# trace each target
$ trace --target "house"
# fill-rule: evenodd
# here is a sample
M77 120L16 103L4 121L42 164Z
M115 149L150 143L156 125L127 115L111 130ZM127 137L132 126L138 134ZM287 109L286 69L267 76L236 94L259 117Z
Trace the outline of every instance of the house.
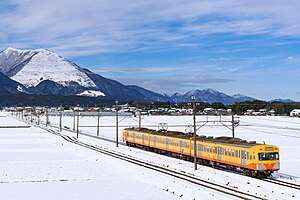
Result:
M255 110L251 109L247 110L244 114L244 115L249 116L249 115L253 115L254 112L255 114Z
M259 109L259 115L266 115L268 110L266 109Z
M290 114L291 117L300 117L300 109L295 109L291 111Z

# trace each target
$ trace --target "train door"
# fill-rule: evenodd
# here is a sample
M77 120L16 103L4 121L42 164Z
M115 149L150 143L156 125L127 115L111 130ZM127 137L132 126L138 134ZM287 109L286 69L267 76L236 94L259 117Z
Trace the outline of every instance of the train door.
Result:
M134 132L133 134L133 143L135 143L136 138L136 134Z
M246 154L247 156L246 150L242 150L242 157L241 155L242 159L242 166L246 166Z
M156 148L156 140L157 140L156 136L154 136L154 145Z
M181 139L180 141L180 152L183 153L184 149L184 143Z
M202 144L198 144L198 155L201 156L202 156Z
M166 139L166 148L168 151L170 147L170 143L169 139Z
M145 135L143 133L142 138L142 143L144 146L145 140Z
M218 160L220 160L221 162L222 158L222 147L218 147Z

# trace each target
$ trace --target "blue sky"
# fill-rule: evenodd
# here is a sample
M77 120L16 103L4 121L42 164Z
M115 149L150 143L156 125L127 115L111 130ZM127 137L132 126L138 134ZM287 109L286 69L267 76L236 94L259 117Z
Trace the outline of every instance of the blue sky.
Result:
M199 89L212 88L231 95L238 93L265 100L277 98L290 98L300 102L300 22L300 2L296 0L267 0L263 1L253 0L238 1L234 0L222 0L218 1L206 0L143 0L125 0L121 1L113 0L1 0L0 5L0 49L11 47L22 49L48 48L73 61L81 66L108 78L114 79L124 84L135 84L160 93L186 92L192 89Z

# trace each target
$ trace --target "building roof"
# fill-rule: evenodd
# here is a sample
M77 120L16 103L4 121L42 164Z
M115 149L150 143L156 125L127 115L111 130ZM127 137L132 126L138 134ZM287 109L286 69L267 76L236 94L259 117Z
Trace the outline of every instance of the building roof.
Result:
M219 137L205 136L202 135L200 136L197 135L196 138L197 141L209 142L213 143L226 144L231 144L237 146L250 147L258 145L262 145L254 141L250 141L248 142L239 138L236 138L224 136ZM139 128L133 127L131 128L126 128L125 130L142 132L145 133L149 133L153 135L166 136L178 138L187 139L188 140L193 139L193 133L186 133L178 131L158 130L151 129L145 128Z

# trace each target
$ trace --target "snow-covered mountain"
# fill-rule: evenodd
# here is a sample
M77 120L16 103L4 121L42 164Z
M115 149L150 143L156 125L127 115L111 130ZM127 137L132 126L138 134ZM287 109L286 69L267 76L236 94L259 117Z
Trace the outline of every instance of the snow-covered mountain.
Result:
M271 100L268 102L281 102L285 103L296 102L294 100L288 99L283 99L279 98L277 99Z
M213 102L221 102L227 105L232 104L238 101L255 100L254 98L245 96L240 94L231 96L213 89L197 90L192 90L184 94L176 93L170 96L156 93L138 86L130 86L124 85L115 80L109 79L83 68L51 51L46 49L26 50L20 50L12 48L8 48L0 52L0 93L13 93L24 92L32 94L41 94L64 95L99 97L109 100L119 100L124 101L137 100L171 102L190 102L192 96L195 96L197 101L212 103Z
M257 100L255 98L247 96L240 94L236 94L232 96L237 102L250 101Z
M75 82L79 85L85 87L97 87L94 83L85 73L81 71L80 67L73 63L46 49L28 50L23 51L16 49L8 48L0 53L0 71L7 75L12 79L22 84L27 87L35 87L44 80L50 80L55 82L63 86L68 86L70 82Z
M107 99L116 99L125 101L134 100L157 101L162 100L163 95L152 92L143 88L128 86L122 84L114 80L108 79L83 68L47 49L27 50L20 50L12 48L8 48L0 52L0 72L1 72L12 79L24 85L30 93L37 94L73 95L87 96L91 96L95 97L100 96Z
M191 101L192 96L194 96L196 97L196 101L200 101L210 103L217 102L221 102L227 105L232 104L238 101L252 100L256 100L253 98L242 95L235 95L231 96L213 89L209 88L208 89L200 90L191 90L184 94L176 93L170 97L174 102L186 102Z

